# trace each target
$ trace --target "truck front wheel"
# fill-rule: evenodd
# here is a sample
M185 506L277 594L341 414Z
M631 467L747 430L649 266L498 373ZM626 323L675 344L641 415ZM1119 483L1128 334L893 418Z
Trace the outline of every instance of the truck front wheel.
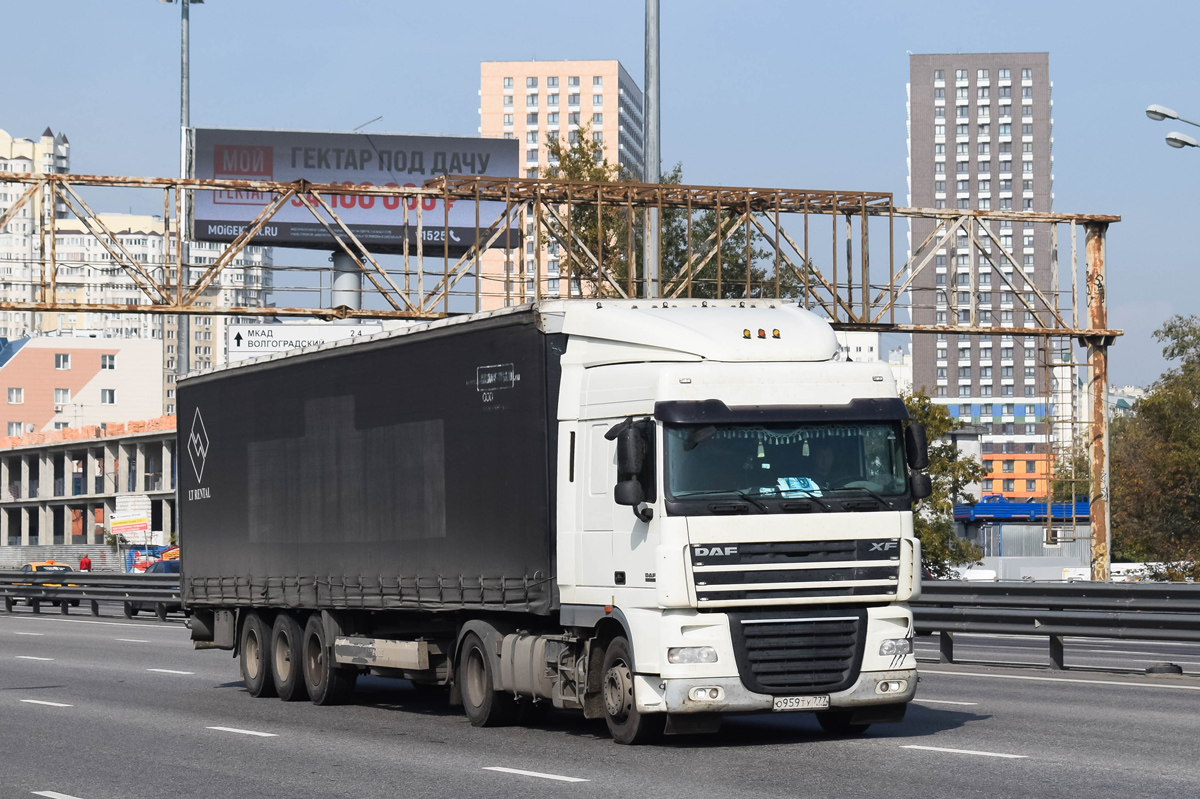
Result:
M474 633L469 633L463 638L458 665L458 683L465 712L472 725L476 727L509 726L516 721L518 707L512 694L494 690L493 659L483 641Z
M358 672L348 669L338 668L332 657L332 647L328 641L321 615L315 612L309 618L304 630L302 647L303 677L310 700L317 705L330 705L343 703L353 694Z
M270 627L257 612L251 611L247 615L242 627L240 647L240 665L243 678L248 692L252 697L272 697L276 695L276 689L268 659Z
M604 651L602 696L604 700L606 722L613 739L619 744L642 744L661 736L665 723L665 714L643 714L638 711L634 699L634 674L633 661L627 639L620 636L610 641Z
M285 701L296 701L308 698L304 679L302 661L303 657L302 650L303 630L295 617L288 613L279 613L276 617L272 631L271 644L271 663L272 673L280 698Z

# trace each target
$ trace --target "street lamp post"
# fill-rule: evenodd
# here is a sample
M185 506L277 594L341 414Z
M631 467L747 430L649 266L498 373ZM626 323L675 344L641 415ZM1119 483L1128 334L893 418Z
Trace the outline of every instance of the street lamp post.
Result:
M1185 119L1172 109L1158 104L1152 104L1145 109L1147 117L1155 121L1162 121L1166 119L1172 119L1200 128L1200 123ZM1195 138L1172 130L1166 137L1166 143L1173 148L1181 149L1187 147L1200 147L1200 142Z

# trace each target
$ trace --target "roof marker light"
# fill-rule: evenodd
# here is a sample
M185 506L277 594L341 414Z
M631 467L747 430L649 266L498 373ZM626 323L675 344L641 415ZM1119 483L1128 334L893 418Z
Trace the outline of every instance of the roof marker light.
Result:
M752 336L751 331L748 329L744 329L743 333L743 337L746 339L750 339Z
M758 338L763 339L767 338L766 337L766 333L764 329L759 329L758 332Z
M781 335L779 330L777 329L773 329L772 334L772 338L777 339L781 338Z

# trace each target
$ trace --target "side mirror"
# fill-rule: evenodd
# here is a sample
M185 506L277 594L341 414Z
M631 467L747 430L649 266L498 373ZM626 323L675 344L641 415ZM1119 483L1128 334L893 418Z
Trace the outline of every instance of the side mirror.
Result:
M932 493L932 484L930 476L926 473L922 472L917 472L911 475L910 482L912 497L917 500L929 497Z
M635 479L627 479L616 483L614 490L614 500L616 504L625 506L636 507L645 501L645 496L644 490L639 480Z
M641 473L643 468L646 450L645 440L640 431L633 426L629 426L620 431L617 436L617 468L619 473L629 475L636 475Z
M926 431L924 425L917 423L913 423L908 426L905 432L905 439L906 455L909 467L914 470L923 470L929 466L928 445Z

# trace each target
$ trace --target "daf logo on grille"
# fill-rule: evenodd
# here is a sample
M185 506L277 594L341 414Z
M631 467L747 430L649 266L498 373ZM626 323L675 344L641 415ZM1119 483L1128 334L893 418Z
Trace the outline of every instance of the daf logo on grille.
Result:
M880 542L872 542L871 545L870 551L875 552L885 552L898 548L898 543L895 541L882 541Z
M729 546L725 547L717 546L715 547L694 547L694 554L699 557L708 556L729 556L736 555L738 550L737 546Z

